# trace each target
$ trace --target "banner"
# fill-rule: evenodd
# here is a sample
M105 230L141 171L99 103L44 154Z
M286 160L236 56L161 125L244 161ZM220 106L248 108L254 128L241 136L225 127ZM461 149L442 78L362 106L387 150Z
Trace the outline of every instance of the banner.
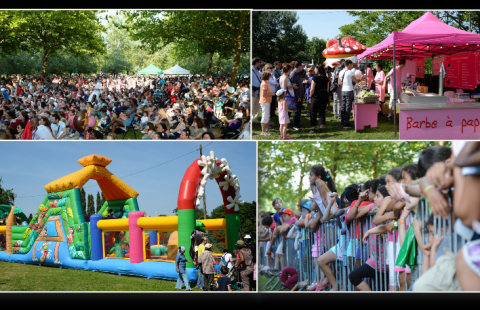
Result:
M432 65L432 74L433 76L437 76L439 75L440 67L441 69L441 64L445 61L445 57L443 56L442 56L438 58L433 60Z
M445 88L446 87L458 88L462 89L473 90L477 87L477 66L476 57L474 53L464 53L456 55L447 56L444 63L446 71L446 75L444 81Z

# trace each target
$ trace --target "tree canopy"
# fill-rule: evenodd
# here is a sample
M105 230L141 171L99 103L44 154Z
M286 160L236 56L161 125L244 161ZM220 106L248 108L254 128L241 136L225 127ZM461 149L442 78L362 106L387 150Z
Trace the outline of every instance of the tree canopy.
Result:
M23 10L21 11L8 11L8 19L1 18L0 22L5 24L12 34L5 39L0 45L3 51L15 51L19 50L32 51L40 51L42 54L42 73L46 72L48 58L60 51L72 56L91 55L105 52L105 45L101 35L104 28L98 15L101 11L92 11L82 10L77 11L55 10Z
M13 189L6 189L1 186L2 180L2 178L0 178L0 205L14 205L15 198L18 196L14 193Z
M211 59L216 51L221 55L229 55L224 49L233 49L232 83L235 83L242 53L248 52L250 48L250 34L249 11L218 11L214 10L186 11L175 10L171 11L129 10L124 12L128 24L122 27L128 30L133 39L141 42L143 47L153 51L172 43L183 43L192 44L198 42L195 46L200 53L209 53ZM210 70L212 61L210 61L207 74Z

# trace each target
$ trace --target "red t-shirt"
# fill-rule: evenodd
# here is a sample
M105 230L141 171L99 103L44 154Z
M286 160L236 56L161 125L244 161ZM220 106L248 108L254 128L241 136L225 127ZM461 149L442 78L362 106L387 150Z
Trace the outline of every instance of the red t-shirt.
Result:
M273 233L276 226L275 222L272 222L272 224L270 226L271 233Z
M356 239L360 241L361 239L361 224L359 220L355 228ZM363 201L358 208L365 206L370 205L369 211L373 210L374 206L374 205L372 202L368 201ZM358 200L354 200L356 201L353 201L349 209L349 210L345 216L345 223L347 223L347 219L351 211L353 206L355 206L355 205ZM354 238L353 230L350 230L350 238Z

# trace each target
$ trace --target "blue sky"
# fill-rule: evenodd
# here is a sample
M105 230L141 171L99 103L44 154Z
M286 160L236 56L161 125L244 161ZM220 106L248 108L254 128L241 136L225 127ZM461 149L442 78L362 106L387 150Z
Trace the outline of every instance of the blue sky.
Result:
M310 39L315 36L321 39L335 39L340 34L339 27L353 22L355 18L347 13L347 11L297 11L299 18L297 24L301 25Z
M214 142L207 146L207 141L170 142L162 141L94 142L96 141L74 142L20 142L2 142L0 154L0 174L2 189L13 189L16 195L15 205L23 210L25 214L35 213L46 194L44 186L53 181L81 169L78 159L95 153L113 160L107 167L109 171L124 181L139 193L138 200L140 210L154 217L157 210L159 214L172 215L172 210L177 207L177 201L180 183L187 168L200 157L199 150L166 164L129 177L123 177L151 167L193 151L202 143L204 155L209 155L210 151L214 151L217 158L226 158L230 165L233 173L237 175L241 186L241 200L251 202L256 200L256 142ZM215 180L209 180L206 185L207 213L223 203L220 190ZM90 180L83 186L88 195L101 192L96 180ZM35 196L37 197L19 198L26 196Z

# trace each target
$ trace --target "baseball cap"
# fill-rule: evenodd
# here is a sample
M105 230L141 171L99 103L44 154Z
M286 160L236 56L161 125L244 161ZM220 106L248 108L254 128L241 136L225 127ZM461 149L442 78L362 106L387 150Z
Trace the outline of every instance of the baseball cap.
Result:
M293 210L289 208L286 208L282 211L277 213L281 214L279 215L287 214L291 216L294 216L294 212Z
M206 244L205 245L205 249L209 249L212 248L212 244L208 243Z
M310 212L311 210L311 200L305 199L303 200L302 200L299 206L309 210Z
M284 89L280 89L276 92L276 96L280 96L286 91Z
M249 235L247 235L243 238L246 239L251 239L251 236Z

